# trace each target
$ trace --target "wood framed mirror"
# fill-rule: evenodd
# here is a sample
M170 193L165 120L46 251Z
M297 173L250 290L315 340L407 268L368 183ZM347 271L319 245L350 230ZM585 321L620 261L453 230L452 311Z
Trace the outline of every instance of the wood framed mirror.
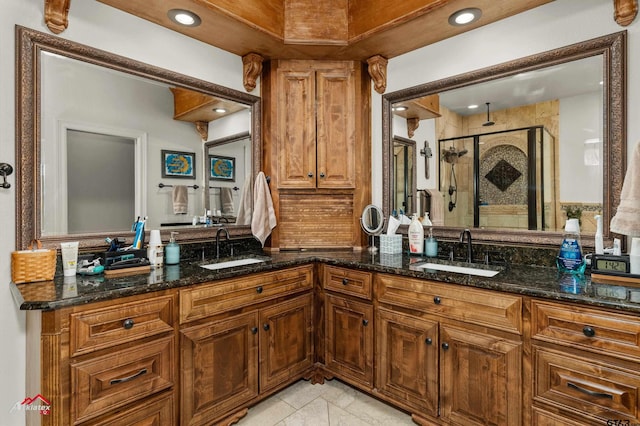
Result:
M523 58L386 94L382 100L383 122L383 210L386 216L390 214L392 209L393 155L393 141L398 132L394 128L394 106L409 102L427 98L446 92L479 85L488 85L495 81L536 71L550 69L559 65L594 57L600 58L602 65L602 101L600 106L602 125L602 176L597 184L602 185L602 197L601 210L603 218L605 244L611 244L614 237L609 230L609 224L618 204L626 167L626 32L623 31ZM497 242L541 246L556 246L561 234L559 230L534 231L526 229L484 229L479 227L472 229L475 241ZM439 237L458 238L462 226L448 226L438 228ZM583 233L583 245L592 246L594 240L592 234ZM440 152L434 154L436 165L440 160ZM439 149L441 145L436 141L430 141ZM463 149L474 149L470 146Z
M54 228L52 232L44 219L56 213L58 207L48 207L45 200L52 194L45 193L53 176L65 175L64 171L56 171L43 164L53 155L45 151L58 137L45 137L45 126L50 126L51 122L93 122L88 131L114 128L113 122L131 123L117 126L125 129L126 137L138 142L134 150L137 163L142 166L133 172L137 177L136 185L144 188L149 199L157 192L164 198L164 208L168 209L171 193L166 187L183 182L192 188L194 200L203 206L204 199L202 187L205 181L201 170L190 180L159 181L161 164L160 149L171 148L163 139L152 152L153 138L163 131L156 125L150 131L142 127L146 119L128 115L120 111L103 110L104 124L94 117L90 119L66 116L64 120L46 109L62 100L48 92L64 96L64 87L45 88L43 82L49 79L43 58L59 58L101 71L105 75L117 75L132 83L142 81L149 87L157 86L169 100L160 106L170 111L166 116L167 122L180 122L197 142L191 150L195 156L194 162L200 162L205 154L204 139L196 130L197 118L190 122L177 121L175 117L172 90L177 88L236 107L247 115L247 131L251 133L250 156L250 174L255 177L261 167L261 102L259 97L147 64L20 26L16 27L16 145L18 191L16 195L16 248L25 249L33 239L41 240L44 247L57 248L62 241L79 240L81 249L103 248L106 236L121 236L129 240L133 234L127 229L94 229L71 234L64 232L64 228ZM193 209L185 220L190 226L161 228L164 241L170 231L179 231L179 242L205 241L215 237L215 228L192 226L192 215L204 213ZM87 87L100 95L86 97L87 104L79 105L78 109L89 110L96 107L100 97L111 97L114 88L98 87L102 77L85 79L94 85ZM144 206L144 196L135 195L136 201L143 207L137 207L135 215L159 214L156 206ZM251 236L249 226L228 225L231 236ZM117 104L134 103L146 96L133 96L111 100ZM113 169L112 173L118 173L119 165L104 164ZM151 99L150 103L156 110L161 107ZM114 121L107 125L109 115ZM45 90L49 98L43 98Z

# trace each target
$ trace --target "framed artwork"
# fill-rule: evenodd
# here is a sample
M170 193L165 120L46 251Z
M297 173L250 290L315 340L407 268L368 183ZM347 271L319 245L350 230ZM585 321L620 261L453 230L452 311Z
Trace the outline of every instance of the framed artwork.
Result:
M235 181L235 158L216 155L209 155L209 160L210 180L215 180L233 182Z
M182 178L195 179L195 153L189 152L184 152L165 150L161 150L162 162L162 178Z

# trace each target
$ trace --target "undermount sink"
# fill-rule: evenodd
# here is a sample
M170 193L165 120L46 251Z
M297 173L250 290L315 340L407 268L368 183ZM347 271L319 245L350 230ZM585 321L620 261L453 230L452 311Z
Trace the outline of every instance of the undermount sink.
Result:
M248 265L252 264L261 263L266 261L266 259L255 258L251 257L252 258L245 258L235 259L224 261L200 265L201 267L212 270L216 270L228 268Z
M486 277L493 277L502 271L499 269L493 269L489 267L471 266L464 266L441 263L426 262L411 266L426 270L450 272L471 275Z

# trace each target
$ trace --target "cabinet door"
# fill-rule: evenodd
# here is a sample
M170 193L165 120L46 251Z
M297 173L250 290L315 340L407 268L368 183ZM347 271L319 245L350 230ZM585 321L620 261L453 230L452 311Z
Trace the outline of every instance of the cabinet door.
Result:
M317 149L317 188L355 188L355 141L356 137L355 114L355 84L353 63L348 63L339 68L328 70L318 70L316 75L317 87L317 117L316 121L317 133L316 137Z
M325 299L326 321L325 334L326 332L325 357L326 368L340 377L365 386L370 389L373 385L373 308L371 304L353 301L346 298L332 295L327 295Z
M466 330L448 326L441 326L440 340L441 344L440 372L441 387L440 391L441 417L452 424L475 425L519 425L521 421L522 394L521 371L521 358L522 346L521 342L508 340L472 330Z
M183 425L209 425L217 418L242 403L258 395L258 315L254 311L222 321L186 328L181 333L181 367L182 372L181 417Z
M262 391L286 382L292 381L298 378L313 366L312 294L307 294L285 302L278 304L260 311L260 322L261 326L260 341L260 386Z
M376 362L377 368L376 387L380 392L416 409L418 413L422 413L434 416L438 415L438 323L382 309L379 309L376 316L377 341Z
M278 188L286 188L307 189L316 187L316 127L315 108L316 92L314 71L308 68L301 67L300 70L283 68L277 70L277 119L276 123L278 143Z

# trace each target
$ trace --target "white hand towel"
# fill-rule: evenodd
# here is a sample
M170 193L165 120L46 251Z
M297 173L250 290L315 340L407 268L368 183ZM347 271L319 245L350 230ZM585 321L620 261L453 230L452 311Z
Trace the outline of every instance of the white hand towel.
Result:
M277 225L273 203L264 172L259 172L256 178L254 189L254 202L253 204L254 212L251 223L252 234L260 241L263 247L266 240L271 233L272 229Z
M252 199L253 201L251 176L250 174L246 176L242 191L240 202L236 219L236 225L251 225L252 213Z
M174 214L186 214L188 206L188 194L187 187L183 185L176 185L173 187L172 196L173 210Z
M222 215L234 215L234 208L232 188L226 187L221 187L220 190L220 204L222 208Z
M621 193L621 199L616 213L611 220L610 227L611 231L620 234L632 236L640 236L640 143L637 143L627 169Z

